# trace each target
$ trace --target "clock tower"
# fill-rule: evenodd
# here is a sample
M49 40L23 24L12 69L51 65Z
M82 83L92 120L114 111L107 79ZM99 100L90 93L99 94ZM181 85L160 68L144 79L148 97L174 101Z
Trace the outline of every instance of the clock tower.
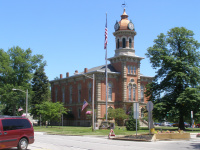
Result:
M131 20L128 20L128 16L126 13L125 8L122 15L121 16L121 20L118 22L117 20L114 26L115 32L112 34L115 36L115 40L116 44L115 53L114 57L112 57L108 59L111 63L112 66L121 74L119 79L121 83L120 87L119 87L121 92L120 97L121 104L126 110L131 106L133 102L140 102L141 104L145 101L142 100L141 91L141 84L140 65L140 61L145 58L143 58L135 55L134 42L134 38L136 34L135 30L134 25Z

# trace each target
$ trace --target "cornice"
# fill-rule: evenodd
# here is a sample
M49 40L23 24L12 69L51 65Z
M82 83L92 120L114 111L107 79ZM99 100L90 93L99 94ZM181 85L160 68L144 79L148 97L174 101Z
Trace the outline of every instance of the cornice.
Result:
M126 35L130 35L135 36L137 34L136 31L132 30L119 30L113 33L114 36Z
M120 55L122 56L118 56L109 58L108 59L111 63L122 62L138 62L139 63L141 59L145 59L143 57L133 56L128 56Z

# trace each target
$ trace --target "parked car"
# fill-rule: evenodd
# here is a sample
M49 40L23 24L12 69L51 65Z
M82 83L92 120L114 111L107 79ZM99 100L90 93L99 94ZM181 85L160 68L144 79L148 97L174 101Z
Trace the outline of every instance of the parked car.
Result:
M155 121L154 125L159 126L161 126L161 123L156 123Z
M198 128L200 128L200 124L198 124L194 125Z
M186 128L190 127L190 124L186 122L184 122Z
M28 119L24 117L14 116L0 116L0 149L4 149L14 147L18 147L18 150L26 150L28 146L28 144L30 144L34 143L34 130L32 125Z
M161 126L171 126L171 123L169 122L163 122L162 121Z
M179 123L175 123L171 126L175 127L179 127ZM190 124L186 122L184 122L186 128L191 126L190 125Z
M176 127L180 126L179 125L179 123L175 123L171 126Z

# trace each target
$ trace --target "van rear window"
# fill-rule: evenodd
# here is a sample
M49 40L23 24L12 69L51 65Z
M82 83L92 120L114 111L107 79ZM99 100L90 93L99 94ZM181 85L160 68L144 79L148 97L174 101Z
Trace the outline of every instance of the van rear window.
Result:
M31 126L28 120L24 119L4 119L6 120L2 120L3 128L4 131L12 130L21 129L31 128Z

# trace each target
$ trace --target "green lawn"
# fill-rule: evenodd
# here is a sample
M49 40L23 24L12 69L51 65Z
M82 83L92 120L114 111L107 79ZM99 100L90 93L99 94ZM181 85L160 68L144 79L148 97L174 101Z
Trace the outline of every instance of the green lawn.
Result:
M111 129L105 129L95 130L93 133L91 127L81 127L63 126L64 127L56 126L50 126L46 128L45 126L39 127L41 126L35 126L34 129L37 132L45 132L48 134L52 134L69 135L103 135L105 136L109 134L110 130ZM131 135L136 134L136 133L136 131L127 131L125 127L120 127L116 126L114 130L115 135ZM176 131L179 129L176 127L165 127L161 126L159 127L155 127L155 130L165 131L169 130L170 131ZM139 134L145 134L149 133L149 131L147 127L141 127L139 131L137 131L138 135ZM189 132L200 133L200 128L194 128L192 132L192 128L186 128L185 132Z

